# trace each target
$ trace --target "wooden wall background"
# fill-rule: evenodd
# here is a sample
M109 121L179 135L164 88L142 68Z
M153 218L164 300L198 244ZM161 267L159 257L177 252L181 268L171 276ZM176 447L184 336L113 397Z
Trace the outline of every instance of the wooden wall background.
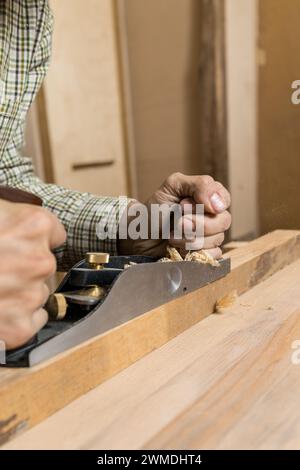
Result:
M285 228L300 228L300 198L299 193L300 171L300 106L293 105L291 101L292 90L291 85L293 81L300 79L300 61L299 57L300 31L300 0L261 0L259 4L259 33L260 59L258 107L259 159L258 163L259 179L259 215L261 231L266 232L278 227Z
M126 7L125 11L128 37L128 54L131 79L131 86L138 194L141 199L148 197L158 186L166 176L175 171L179 171L190 174L201 172L201 163L199 130L200 114L199 65L201 46L201 0L125 0Z

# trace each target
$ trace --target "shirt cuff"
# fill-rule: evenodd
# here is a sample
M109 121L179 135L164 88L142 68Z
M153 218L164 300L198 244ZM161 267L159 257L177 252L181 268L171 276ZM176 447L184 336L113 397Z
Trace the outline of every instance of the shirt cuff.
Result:
M87 194L81 201L76 201L75 206L72 211L72 217L68 224L67 245L61 248L61 253L63 257L60 261L60 250L55 251L60 266L64 265L69 267L85 257L86 252L105 252L111 255L117 255L117 242L119 221L124 211L127 207L131 200L125 196L121 196L117 198L107 197L99 197Z

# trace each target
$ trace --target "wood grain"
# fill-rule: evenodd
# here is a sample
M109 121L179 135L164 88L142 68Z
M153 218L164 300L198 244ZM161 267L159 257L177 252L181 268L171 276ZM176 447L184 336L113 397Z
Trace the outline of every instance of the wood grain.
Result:
M74 402L35 428L6 445L5 449L75 449L200 448L262 448L300 448L300 366L291 364L292 342L300 339L300 292L299 287L300 265L299 260L239 297L236 305L222 315L213 315L207 318L129 368Z
M148 312L125 324L78 346L30 370L18 370L0 369L0 421L5 422L15 416L15 420L0 432L0 436L11 437L11 429L15 431L33 426L77 398L175 337L213 312L216 301L234 289L241 293L251 288L300 257L300 236L298 231L276 231L232 252L232 271L227 277L174 301Z

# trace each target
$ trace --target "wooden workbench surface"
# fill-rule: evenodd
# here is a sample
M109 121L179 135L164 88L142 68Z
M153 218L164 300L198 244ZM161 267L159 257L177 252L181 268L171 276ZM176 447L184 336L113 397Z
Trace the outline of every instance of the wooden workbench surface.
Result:
M73 449L200 448L227 449L244 448L257 449L300 448L300 364L293 364L292 357L300 362L300 346L298 355L292 347L293 343L300 339L300 259L283 269L239 297L236 303L224 313L211 315L134 364L108 381L76 400L27 432L6 444L5 449Z

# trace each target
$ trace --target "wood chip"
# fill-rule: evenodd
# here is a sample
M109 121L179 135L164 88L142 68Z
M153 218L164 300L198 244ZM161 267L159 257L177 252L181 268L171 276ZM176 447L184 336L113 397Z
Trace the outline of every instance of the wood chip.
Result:
M238 297L238 295L237 290L234 290L222 298L217 301L215 307L215 313L222 313L226 310L233 306L236 301Z
M209 264L213 266L220 266L220 263L216 260L208 253L204 250L199 250L201 251L193 251L188 253L185 257L185 261L191 261L198 262L204 264Z
M167 246L167 252L171 261L183 261L183 259L179 252L178 252L176 248Z

